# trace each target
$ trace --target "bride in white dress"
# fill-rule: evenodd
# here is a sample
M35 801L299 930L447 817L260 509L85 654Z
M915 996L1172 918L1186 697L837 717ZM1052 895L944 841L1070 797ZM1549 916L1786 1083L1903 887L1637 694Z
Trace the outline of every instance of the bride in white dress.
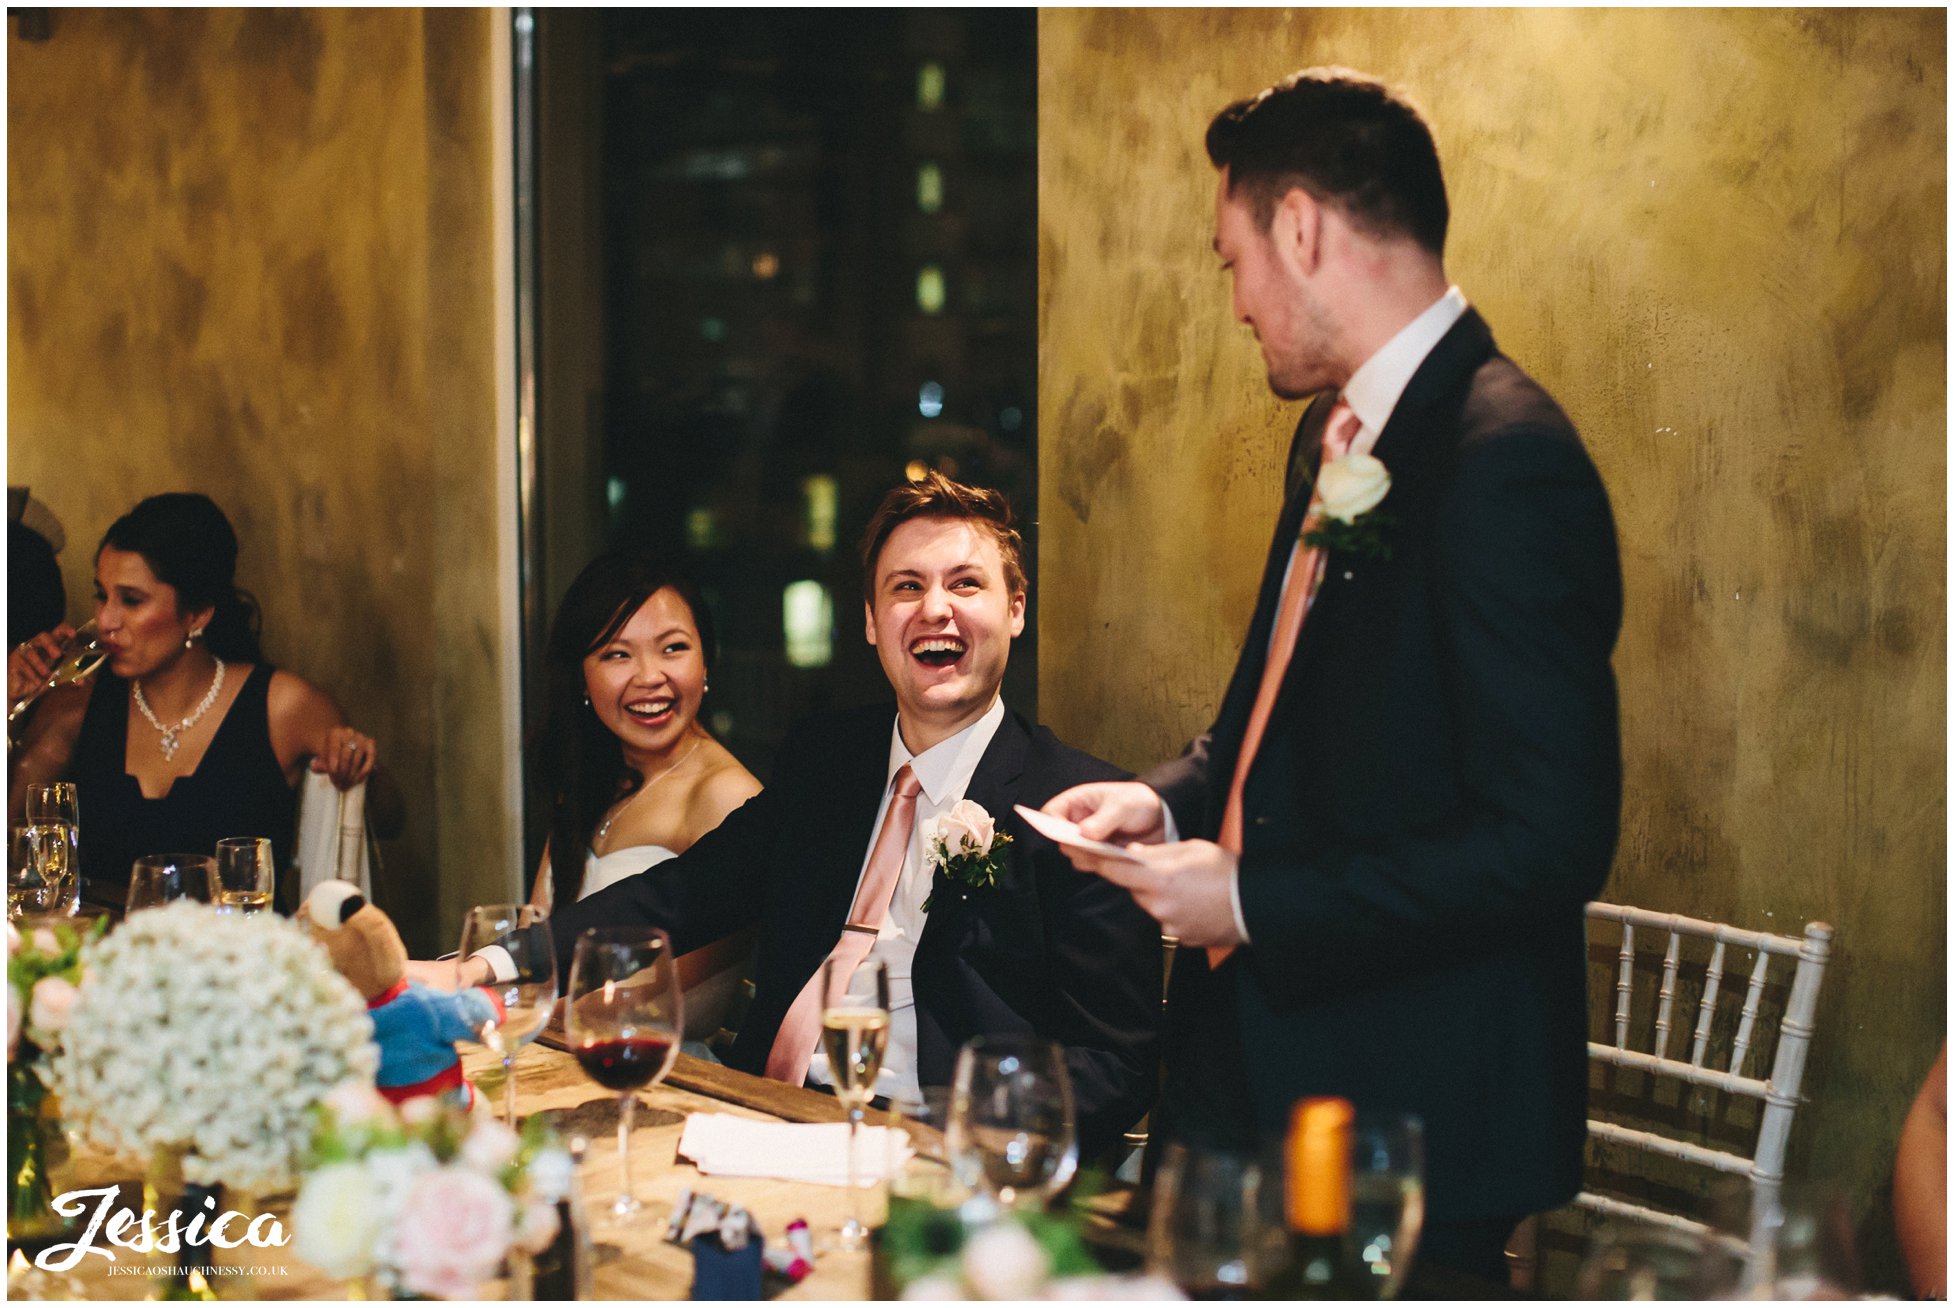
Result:
M547 779L552 819L532 898L540 906L587 895L681 853L762 788L758 782L698 721L714 648L711 615L689 582L653 561L615 552L598 557L575 579L558 608L547 649L548 711L534 745L533 774ZM751 933L742 933L681 955L677 966L686 997L686 1038L708 1039L723 1026L745 980L752 947ZM558 867L554 851L567 849L581 853Z

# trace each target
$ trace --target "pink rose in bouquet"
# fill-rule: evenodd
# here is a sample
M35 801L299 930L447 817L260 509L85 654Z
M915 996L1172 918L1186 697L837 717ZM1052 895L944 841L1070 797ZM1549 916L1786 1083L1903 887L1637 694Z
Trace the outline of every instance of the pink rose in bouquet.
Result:
M395 1236L395 1254L405 1292L451 1299L475 1298L480 1284L494 1275L511 1243L515 1213L511 1195L492 1179L468 1167L439 1166L420 1174L407 1192Z

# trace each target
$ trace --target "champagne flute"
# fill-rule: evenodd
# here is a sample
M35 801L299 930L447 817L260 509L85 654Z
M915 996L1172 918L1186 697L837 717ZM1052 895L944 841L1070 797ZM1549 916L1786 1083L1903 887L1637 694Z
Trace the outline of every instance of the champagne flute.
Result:
M161 854L139 857L133 864L126 902L125 915L185 898L208 904L213 902L216 877L215 860L207 854Z
M60 900L60 882L49 877L40 849L43 829L32 826L14 826L11 830L9 869L9 918L16 919L55 912Z
M38 687L15 700L10 708L7 720L10 726L40 697L56 687L91 676L112 653L101 641L95 621L91 619L78 627L59 652L47 676Z
M953 1095L946 1146L953 1170L964 1185L989 1191L1007 1209L1029 1200L1040 1203L1063 1188L1076 1170L1078 1155L1073 1099L1062 1048L1053 1042L1018 1036L983 1036L968 1041L959 1053L953 1080Z
M60 873L60 880L51 888L60 893L49 910L73 915L79 909L80 889L79 818L78 786L70 780L47 783L30 783L24 790L24 816L27 824L36 827L52 825L63 843L63 849L43 853L42 858L53 863Z
M849 1128L846 1171L850 1214L835 1234L836 1248L856 1252L866 1247L870 1232L861 1219L857 1151L860 1129L869 1102L874 1096L890 1028L888 971L885 962L830 958L822 963L822 1036L831 1085L846 1110Z
M485 946L500 946L514 967L513 976L507 980L491 979L480 984L495 996L503 1014L484 1023L477 1035L481 1043L501 1058L504 1071L504 1119L512 1129L516 1127L514 1061L521 1047L535 1038L547 1024L558 994L558 971L553 942L544 911L532 905L492 904L470 908L463 926L456 964L458 979L465 974L464 964Z
M216 903L221 910L249 915L268 910L272 903L275 872L271 840L261 837L220 838L216 846Z
M1282 1266L1287 1244L1283 1210L1282 1169L1276 1160L1248 1154L1174 1144L1168 1146L1154 1187L1147 1239L1147 1271L1174 1282L1192 1300L1240 1300L1258 1295Z
M1351 1253L1361 1266L1353 1268L1354 1278L1371 1287L1378 1298L1395 1298L1403 1287L1422 1229L1424 1207L1422 1122L1410 1115L1358 1113L1351 1134L1351 1207L1349 1237Z
M618 1144L621 1191L608 1209L609 1224L623 1224L643 1208L633 1192L629 1147L637 1090L656 1084L668 1073L675 1060L683 1026L683 1004L669 937L659 929L647 927L588 928L578 938L570 970L565 1019L567 1042L586 1074L601 1086L619 1094Z

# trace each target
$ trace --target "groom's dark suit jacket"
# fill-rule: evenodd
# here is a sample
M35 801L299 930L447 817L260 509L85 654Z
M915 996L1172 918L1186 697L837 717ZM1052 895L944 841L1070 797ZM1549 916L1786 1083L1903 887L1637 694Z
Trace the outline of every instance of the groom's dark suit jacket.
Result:
M1426 1122L1428 1215L1442 1221L1509 1216L1562 1204L1580 1188L1586 1095L1584 905L1603 885L1616 844L1621 780L1616 695L1609 659L1622 613L1619 568L1608 497L1572 425L1552 399L1498 351L1483 320L1470 310L1437 345L1410 382L1372 452L1389 469L1390 560L1332 551L1245 789L1239 895L1251 943L1214 972L1182 950L1169 1006L1164 1130L1191 1135L1279 1131L1298 1096L1339 1093L1363 1109L1415 1112ZM1263 665L1286 562L1308 503L1329 396L1306 412L1292 449L1290 484L1244 649L1211 731L1145 778L1167 799L1183 835L1214 837Z
M1158 927L1120 888L1072 868L1052 844L1028 829L1012 809L1017 802L1034 808L1068 786L1126 775L1007 711L966 790L1014 840L996 886L972 890L937 873L931 908L917 948L912 979L917 1018L919 1079L923 1085L948 1085L962 1042L983 1034L1035 1034L1064 1044L1085 1155L1116 1141L1149 1107L1154 1096L1161 985ZM578 934L587 927L647 922L668 929L679 953L751 925L758 928L756 995L726 1059L730 1066L760 1074L787 1008L838 941L853 899L887 777L894 708L890 705L810 718L789 731L773 783L679 856L556 911L551 920L555 946L566 970Z

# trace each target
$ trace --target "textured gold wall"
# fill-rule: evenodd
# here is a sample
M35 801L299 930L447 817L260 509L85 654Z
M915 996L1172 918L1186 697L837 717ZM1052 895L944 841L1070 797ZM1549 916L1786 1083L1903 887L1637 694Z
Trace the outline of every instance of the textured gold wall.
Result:
M1211 113L1302 65L1343 62L1411 88L1433 119L1454 204L1448 268L1511 355L1555 392L1582 430L1614 499L1625 575L1627 614L1618 653L1626 762L1625 831L1610 892L1626 901L1792 932L1814 917L1839 928L1793 1160L1869 1195L1883 1182L1904 1108L1945 1034L1945 19L1930 11L1045 11L1040 22L1041 710L1060 735L1132 767L1159 760L1208 723L1236 654L1270 529L1294 409L1270 398L1252 337L1229 317L1227 284L1209 248L1214 178L1200 144Z
M502 890L507 874L498 681L489 16L485 11L53 10L50 41L8 40L8 481L27 484L61 516L71 539L62 561L73 616L88 611L94 545L111 521L146 493L203 489L228 511L242 541L241 583L261 600L269 657L327 689L375 737L407 796L407 833L387 848L387 906L420 949L451 938L459 903Z

